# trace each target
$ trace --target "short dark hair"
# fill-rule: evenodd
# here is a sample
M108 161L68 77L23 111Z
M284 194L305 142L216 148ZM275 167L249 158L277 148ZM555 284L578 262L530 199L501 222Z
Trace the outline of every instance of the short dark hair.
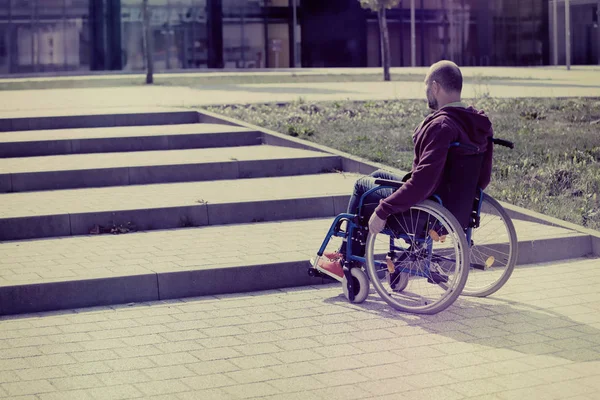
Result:
M432 65L427 78L429 82L435 81L443 87L447 92L461 92L463 84L462 74L459 67L453 61L442 60Z

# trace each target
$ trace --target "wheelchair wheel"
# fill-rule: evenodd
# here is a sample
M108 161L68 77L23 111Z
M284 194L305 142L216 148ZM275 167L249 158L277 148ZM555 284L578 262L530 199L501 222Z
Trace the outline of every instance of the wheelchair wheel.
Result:
M356 267L350 269L353 281L353 286L354 298L353 303L361 303L365 301L369 293L369 281L366 274L362 269ZM343 291L346 298L350 301L350 299L346 277L344 276L342 283Z
M470 257L470 269L468 278L462 294L470 296L484 297L496 292L505 284L513 272L518 257L518 241L514 226L510 218L502 206L494 199L485 193L481 207L479 227L473 229L471 240Z
M396 292L401 292L407 287L410 276L410 274L405 272L400 272L399 274L395 275L388 272L387 276L388 276L389 283L392 287L393 285L393 290Z
M468 270L466 263L469 258L468 247L465 235L457 220L447 209L432 201L428 200L416 205L406 212L390 216L387 221L386 228L379 234L368 233L365 257L367 271L372 284L380 296L390 305L400 311L422 314L435 314L445 309L453 303L460 294L467 280Z

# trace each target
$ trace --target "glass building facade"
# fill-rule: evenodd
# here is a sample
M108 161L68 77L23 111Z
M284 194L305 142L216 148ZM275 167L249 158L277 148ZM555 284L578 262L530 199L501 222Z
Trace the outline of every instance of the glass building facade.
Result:
M16 72L27 73L36 72L90 70L90 44L89 5L88 0L0 0L0 74Z
M375 67L381 65L381 49L376 14L361 8L358 0L198 0L148 0L152 50L156 72L211 68L241 69L252 68L323 67ZM92 70L141 71L145 70L145 37L143 33L142 0L0 0L0 74L55 73L79 73ZM451 59L464 66L521 66L551 64L552 38L550 30L552 0L416 0L416 66L426 66L440 59ZM575 63L597 63L598 43L597 0L572 0L575 38L573 59ZM397 7L387 12L392 66L410 66L412 62L410 0L403 0Z
M526 66L547 64L549 43L548 26L548 0L416 0L416 65L429 65L441 59L450 59L464 66ZM405 0L396 8L388 12L392 61L393 66L411 65L410 21L410 1ZM379 29L375 16L370 16L368 27L368 64L372 66L379 65L380 52L379 47Z

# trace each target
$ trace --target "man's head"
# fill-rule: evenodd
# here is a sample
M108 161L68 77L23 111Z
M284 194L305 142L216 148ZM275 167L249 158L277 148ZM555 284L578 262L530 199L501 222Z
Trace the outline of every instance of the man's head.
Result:
M425 79L426 90L426 94L429 106L432 110L437 110L447 104L461 100L461 94L463 81L461 72L459 68L454 62L443 60L432 65Z

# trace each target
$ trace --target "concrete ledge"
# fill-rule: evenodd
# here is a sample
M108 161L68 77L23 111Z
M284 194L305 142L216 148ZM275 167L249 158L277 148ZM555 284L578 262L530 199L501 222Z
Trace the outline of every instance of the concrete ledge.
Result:
M0 315L8 315L77 308L162 300L167 299L272 289L326 283L331 281L310 277L307 272L309 264L306 260L231 267L166 272L140 275L100 278L93 279L0 287Z
M30 173L20 173L10 174L12 182L11 192L17 192L43 190L51 190L73 188L83 188L109 186L120 186L129 184L129 177L128 168L109 168L107 169L73 170L71 171L54 171Z
M172 135L168 136L169 149L209 148L257 145L262 144L261 137L261 133L257 131L247 131L245 132L224 132L208 134L190 135Z
M108 114L88 115L53 116L18 118L6 118L0 119L0 131L46 130L53 129L88 128L96 127L159 125L174 124L199 123L199 117L196 111L172 111L170 112L138 113Z
M336 201L342 202L343 201L348 202L349 196L334 196L276 200L218 204L208 204L208 220L210 225L217 225L246 223L296 219L311 218L334 217L335 213L334 205Z
M69 214L63 214L59 215L35 216L0 219L0 240L15 240L45 237L67 236L71 235L71 223Z
M217 225L312 218L332 217L336 215L335 209L348 202L349 195L341 196L329 196L229 203L202 204L187 206L95 212L44 216L36 216L0 219L0 240L12 240L77 235L88 235L96 225L104 227L122 226L127 227L130 222L139 231Z
M207 210L207 205L198 205L196 206L189 206L162 208L115 211L84 213L70 215L71 230L70 235L88 235L95 225L106 226L121 225L125 226L129 223L134 224L138 230L142 231L158 229L167 229L196 226L208 225Z
M68 154L72 153L72 141L68 140L50 140L46 141L14 142L6 142L0 143L0 158L18 157L39 156L64 154Z
M600 256L600 232L595 230L586 228L575 224L552 217L503 202L501 202L502 205L506 210L511 218L518 219L526 221L530 221L547 225L560 227L572 230L588 236L590 237L591 245L591 254L595 256Z
M529 264L563 260L590 256L594 255L591 236L586 235L582 235L526 241L519 241L518 256L517 265Z
M13 189L12 184L12 179L11 174L0 174L0 193L3 193L12 192Z
M85 307L99 306L124 303L150 301L159 300L156 274L142 275L128 276L37 284L0 287L0 315L28 313Z
M11 157L24 157L71 154L118 152L185 149L198 148L208 148L257 145L262 143L262 133L255 131L234 132L169 135L152 136L111 137L87 139L73 139L23 142L6 142L0 143L0 157L6 158Z
M288 158L260 160L242 161L238 162L239 172L238 178L244 179L248 178L287 176L317 174L340 170L341 166L341 162L340 157L324 155L322 156L310 157L287 159Z
M310 277L307 272L309 265L309 261L292 261L286 262L232 267L203 269L188 271L162 273L158 275L159 295L161 300L177 298L252 291L273 289L287 287L300 286L323 283L323 279Z
M338 156L323 156L287 159L238 160L188 164L154 165L134 167L112 167L100 169L90 169L0 174L0 193L81 188L136 185L181 182L208 181L290 176L316 174L338 170L342 166Z

